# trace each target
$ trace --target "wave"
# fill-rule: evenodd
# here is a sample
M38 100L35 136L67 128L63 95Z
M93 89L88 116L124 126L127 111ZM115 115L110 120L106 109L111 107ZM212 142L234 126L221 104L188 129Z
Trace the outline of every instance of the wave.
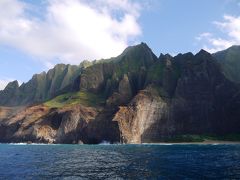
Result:
M37 143L30 143L32 144L26 143L0 143L1 144L14 145L61 145L59 144L51 144Z
M103 140L99 145L110 145L112 144L108 141Z
M13 145L29 145L26 143L8 143L6 144Z
M171 143L143 143L138 145L165 145L169 146L170 145L175 145Z

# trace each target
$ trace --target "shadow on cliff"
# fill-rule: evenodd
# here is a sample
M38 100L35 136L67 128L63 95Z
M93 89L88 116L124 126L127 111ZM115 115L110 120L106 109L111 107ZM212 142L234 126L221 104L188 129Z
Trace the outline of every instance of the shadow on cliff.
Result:
M120 142L120 134L119 127L117 122L112 121L114 115L116 111L115 109L111 109L107 110L104 110L98 114L95 120L89 122L86 127L79 131L78 134L80 140L85 144L98 144L103 142L104 141L110 142L111 143L115 143Z

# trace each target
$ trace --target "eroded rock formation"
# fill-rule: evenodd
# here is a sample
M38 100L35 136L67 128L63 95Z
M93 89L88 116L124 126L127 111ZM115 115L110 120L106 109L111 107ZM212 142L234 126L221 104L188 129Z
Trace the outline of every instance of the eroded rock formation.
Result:
M16 81L11 83L0 94L0 104L21 105L21 107L0 107L0 142L28 142L26 141L49 143L101 143L102 141L130 143L140 143L161 142L173 136L187 134L213 134L220 135L240 133L240 89L239 84L230 81L223 71L221 64L210 54L203 50L195 55L191 53L181 54L174 57L161 54L158 59L145 43L128 48L118 57L91 63L86 62L78 67L59 65L49 72L34 76L32 80L26 84L19 87ZM45 103L49 98L54 100ZM45 94L40 90L45 89ZM22 92L28 92L21 96Z

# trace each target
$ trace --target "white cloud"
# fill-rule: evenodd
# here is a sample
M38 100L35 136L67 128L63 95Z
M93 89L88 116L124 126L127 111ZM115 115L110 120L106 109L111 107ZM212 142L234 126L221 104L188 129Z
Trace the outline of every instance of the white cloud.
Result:
M16 80L12 78L2 77L0 80L0 90L2 90L7 86L9 82L15 81ZM22 81L18 81L19 87L22 83Z
M0 79L0 90L2 90L6 87L9 82L14 81L11 79Z
M9 82L10 81L0 80L0 90L3 90Z
M222 50L234 45L240 44L240 16L238 17L228 15L224 15L223 20L224 21L218 22L213 22L216 27L223 33L225 37L215 37L217 36L213 34L208 32L200 34L196 39L199 41L204 42L204 49L208 50L210 52L214 52Z
M78 64L81 60L88 59L94 59L107 58L120 54L125 47L129 44L134 43L141 34L141 29L138 23L138 19L140 15L141 5L139 2L128 0L96 0L92 1L80 0L49 0L45 5L45 9L40 11L41 17L32 14L40 15L38 9L27 3L17 0L0 0L0 44L11 46L40 59L49 67L57 58L59 62Z
M196 40L201 41L202 39L212 37L212 34L208 32L204 32L206 33L202 33L196 37Z

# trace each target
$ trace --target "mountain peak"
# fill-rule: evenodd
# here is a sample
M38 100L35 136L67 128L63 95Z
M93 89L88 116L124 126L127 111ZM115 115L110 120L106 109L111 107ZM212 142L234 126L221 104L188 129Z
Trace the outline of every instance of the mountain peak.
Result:
M163 54L161 53L159 57L160 60L165 59L169 59L173 58L170 54L166 53L168 54Z
M222 56L225 55L229 53L231 54L232 53L239 53L240 51L240 45L234 45L226 49L213 53L213 56L219 57L216 59L220 58L221 59L223 58L218 56Z
M199 58L203 59L201 58L207 59L211 59L212 57L212 55L210 53L203 49L201 49L196 55L195 53L195 57Z
M123 60L126 61L126 60L133 63L134 62L138 64L141 60L142 64L144 64L148 66L149 65L153 62L157 61L158 58L157 57L148 46L146 43L142 42L142 43L132 46L127 47L122 53L122 54L117 57L116 58L115 62L118 62Z
M9 82L5 88L5 90L12 89L17 89L19 86L19 84L17 80L14 81L10 82Z
M148 48L150 47L146 44L148 43L142 42L138 45Z
M234 45L230 47L227 49L231 49L240 50L240 45Z
M220 51L212 54L218 61L221 65L223 68L223 70L227 78L234 82L240 83L240 46L238 45L234 45L225 50Z
M130 46L129 46L124 50L122 54L126 55L124 54L134 51L138 50L136 49L151 51L152 53L152 51L146 43L142 42L141 43L136 45Z
M195 55L212 55L210 53L203 49L202 49Z

